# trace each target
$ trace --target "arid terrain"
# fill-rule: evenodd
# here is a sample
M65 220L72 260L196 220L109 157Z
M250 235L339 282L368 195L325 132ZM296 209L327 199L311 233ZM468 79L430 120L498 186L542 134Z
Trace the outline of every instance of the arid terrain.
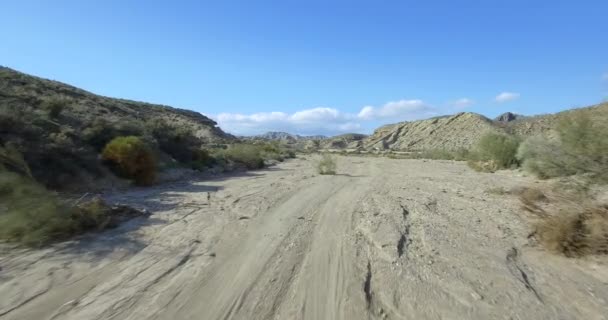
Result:
M414 319L606 319L608 312L608 268L604 257L571 259L547 253L529 241L529 224L515 196L491 194L490 189L500 187L508 189L537 183L519 172L476 173L461 162L393 159L366 157L337 157L337 176L320 176L314 168L317 156L301 156L268 169L199 180L184 181L104 195L109 200L150 210L149 218L137 218L113 230L40 249L2 249L0 257L0 319Z

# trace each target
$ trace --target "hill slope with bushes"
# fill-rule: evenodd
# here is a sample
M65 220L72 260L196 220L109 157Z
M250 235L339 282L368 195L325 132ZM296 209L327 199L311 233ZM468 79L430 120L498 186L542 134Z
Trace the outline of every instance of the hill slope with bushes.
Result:
M598 121L608 121L608 103L583 108L567 110L559 113L526 117L518 115L512 115L507 122L504 116L493 120L475 113L466 112L423 120L386 125L376 129L374 133L363 141L363 147L368 150L420 151L425 150L441 150L454 151L462 149L470 149L478 144L481 138L488 133L502 133L515 135L521 138L538 135L554 135L554 129L561 119L569 115L582 113L587 114L591 118Z
M162 166L177 162L186 164L197 161L200 156L199 151L202 147L236 141L234 137L223 132L214 121L196 112L166 106L100 96L69 85L28 75L5 67L0 67L0 163L9 168L23 167L38 181L54 189L59 189L97 183L99 179L110 176L107 166L103 166L101 153L106 144L115 138L123 136L136 136L146 143L159 159Z

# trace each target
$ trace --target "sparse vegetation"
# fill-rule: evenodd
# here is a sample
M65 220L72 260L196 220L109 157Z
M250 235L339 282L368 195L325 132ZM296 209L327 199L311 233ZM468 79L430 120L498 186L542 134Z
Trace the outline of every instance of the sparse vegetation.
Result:
M67 100L65 100L60 98L54 97L44 102L42 106L47 111L50 118L55 119L59 117L67 105L68 104Z
M137 185L150 185L155 181L157 168L156 159L151 151L140 138L133 136L127 137L119 137L114 139L106 145L102 153L103 160L108 162L117 173L122 176L134 180Z
M486 193L496 195L506 195L510 194L510 191L502 187L496 187L486 190Z
M8 170L19 173L28 177L32 178L32 173L24 159L21 153L12 144L8 144L8 145L4 147L0 147L0 170Z
M16 242L29 246L41 246L54 241L64 240L76 235L89 231L97 231L116 226L119 221L140 214L140 213L132 209L124 207L112 208L99 199L95 199L76 206L63 203L56 194L51 192L30 178L22 176L16 173L0 169L0 201L3 205L0 209L0 241Z
M415 153L414 156L415 158L437 160L450 160L463 161L468 159L469 153L468 149L461 149L454 151L442 149L428 149L430 150L425 150L419 153Z
M174 159L182 163L187 164L191 163L196 160L197 152L202 143L199 138L197 138L189 127L171 124L164 120L160 119L155 119L146 123L146 129L156 141L160 150L161 150L169 155Z
M101 151L108 142L117 137L124 136L140 136L144 135L144 129L136 124L125 121L122 121L111 123L103 119L95 119L91 126L83 130L83 137L85 142L93 147L97 150Z
M229 146L227 149L223 149L216 151L214 157L220 161L224 162L228 161L245 166L248 169L258 169L264 167L264 160L261 155L262 148L251 144L237 144Z
M285 149L274 143L260 143L248 144L243 143L231 145L224 149L217 149L212 155L216 162L223 164L225 168L230 168L232 164L240 165L245 167L248 169L258 169L264 167L266 161L270 160L283 161L287 158L291 158L295 157L295 152Z
M534 235L545 248L551 251L563 254L569 257L577 257L592 254L608 254L608 206L598 204L591 200L588 195L584 196L562 193L558 193L548 197L541 190L530 188L519 196L525 210L534 215Z
M538 136L527 139L520 147L517 154L518 159L523 163L524 169L536 175L540 178L550 178L563 176L584 175L592 181L604 183L608 182L608 133L608 123L601 121L592 121L586 113L576 113L562 119L556 129L557 135L556 140Z
M319 174L326 175L332 175L336 174L336 171L337 167L335 159L330 155L326 153L327 154L323 154L321 158L317 164L317 170Z

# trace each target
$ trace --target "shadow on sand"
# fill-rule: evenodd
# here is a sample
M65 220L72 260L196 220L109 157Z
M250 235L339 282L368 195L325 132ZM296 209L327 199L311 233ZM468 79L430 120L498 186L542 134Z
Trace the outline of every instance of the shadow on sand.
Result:
M213 193L220 191L224 187L212 185L215 183L240 178L249 178L254 179L263 178L268 172L291 170L272 167L253 171L240 171L221 174L212 176L203 174L194 176L187 180L164 183L147 188L137 187L119 192L115 192L102 196L110 203L118 203L127 205L140 210L147 210L151 215L134 218L123 223L116 228L95 233L89 233L68 241L54 245L58 253L82 255L88 255L95 259L101 259L112 254L135 255L150 244L138 237L135 231L143 227L157 225L166 225L172 223L175 219L166 219L159 217L157 213L164 212L171 212L178 219L187 213L192 211L192 207L198 207L202 208L208 205ZM195 193L208 194L202 196L200 202L184 203L184 193Z

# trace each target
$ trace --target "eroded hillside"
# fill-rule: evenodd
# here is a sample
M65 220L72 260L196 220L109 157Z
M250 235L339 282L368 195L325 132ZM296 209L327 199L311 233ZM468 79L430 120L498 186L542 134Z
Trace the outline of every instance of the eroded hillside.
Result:
M406 122L384 126L379 128L369 137L364 142L364 148L371 150L398 150L409 151L435 149L454 150L471 148L479 139L483 134L489 131L499 131L492 121L480 115L472 113L460 113L451 116L441 117L418 121Z

